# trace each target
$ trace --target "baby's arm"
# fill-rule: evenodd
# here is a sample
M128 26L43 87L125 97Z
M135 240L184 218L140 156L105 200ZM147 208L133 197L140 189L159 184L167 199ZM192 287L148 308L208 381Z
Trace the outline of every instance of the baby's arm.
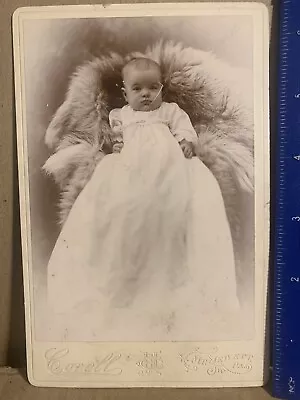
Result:
M180 145L184 154L187 158L191 158L194 154L194 147L197 141L197 134L193 127L189 117L187 113L180 108L176 103L172 103L168 105L170 114L169 117L170 129L172 133Z
M110 112L109 117L109 121L112 132L113 152L116 153L122 152L121 151L124 145L123 141L122 130L122 125L120 113L120 109L115 109Z

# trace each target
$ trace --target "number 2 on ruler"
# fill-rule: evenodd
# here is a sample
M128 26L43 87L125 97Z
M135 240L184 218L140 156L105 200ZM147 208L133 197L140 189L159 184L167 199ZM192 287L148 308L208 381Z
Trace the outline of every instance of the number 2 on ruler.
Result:
M291 282L295 282L299 283L300 282L300 278L298 277L292 277L290 278Z
M291 377L290 376L288 384L289 388L289 392L290 394L294 394L295 392L295 380Z

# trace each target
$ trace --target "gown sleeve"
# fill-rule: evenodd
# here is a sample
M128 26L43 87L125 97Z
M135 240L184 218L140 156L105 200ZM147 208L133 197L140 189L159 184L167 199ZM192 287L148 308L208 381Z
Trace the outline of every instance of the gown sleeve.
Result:
M109 114L109 123L112 130L111 137L112 135L112 141L115 142L122 142L123 140L122 129L121 110L122 109L113 109Z
M169 125L171 132L179 143L184 139L195 144L196 144L198 136L194 128L193 127L189 117L187 113L183 110L175 103L169 103L168 108L168 119Z

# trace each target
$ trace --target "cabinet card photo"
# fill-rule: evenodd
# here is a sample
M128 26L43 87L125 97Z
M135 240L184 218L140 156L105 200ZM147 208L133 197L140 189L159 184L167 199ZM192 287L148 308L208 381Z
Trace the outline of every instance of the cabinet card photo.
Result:
M179 387L258 386L264 384L267 364L266 328L269 216L269 169L268 70L269 25L267 8L258 3L164 3L158 4L34 7L17 9L13 18L17 134L26 320L28 379L35 386L96 387L172 386Z

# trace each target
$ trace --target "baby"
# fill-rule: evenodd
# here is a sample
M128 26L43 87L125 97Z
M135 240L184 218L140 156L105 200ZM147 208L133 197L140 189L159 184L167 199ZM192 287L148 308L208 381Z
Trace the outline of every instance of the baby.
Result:
M193 150L198 138L187 114L175 103L167 103L162 100L162 75L158 64L149 59L137 58L127 63L123 69L124 94L128 104L110 112L109 119L113 131L114 151L121 154L108 154L101 160L88 184L78 197L60 234L48 265L48 285L49 303L52 309L67 313L71 310L76 335L84 328L94 340L138 341L187 340L197 341L201 338L210 339L212 332L224 332L224 320L238 308L233 248L230 231L219 186L211 173L198 157L193 157ZM82 315L89 315L89 322L81 326ZM228 329L236 325L228 319ZM72 330L73 325L63 332Z
M162 92L163 87L162 80L162 76L160 66L153 60L146 58L135 58L130 61L123 67L122 76L124 85L123 92L125 98L132 110L146 112L150 112L158 109L163 105ZM113 110L110 117L110 121L113 132L113 152L117 153L121 151L124 144L122 138L122 126L121 122L113 118L116 110ZM191 158L194 154L194 145L196 134L193 134L192 137L184 137L184 135L178 135L170 129L177 140L186 158ZM184 118L187 124L186 131L191 131L191 123L186 113L180 110L182 115L184 113Z

